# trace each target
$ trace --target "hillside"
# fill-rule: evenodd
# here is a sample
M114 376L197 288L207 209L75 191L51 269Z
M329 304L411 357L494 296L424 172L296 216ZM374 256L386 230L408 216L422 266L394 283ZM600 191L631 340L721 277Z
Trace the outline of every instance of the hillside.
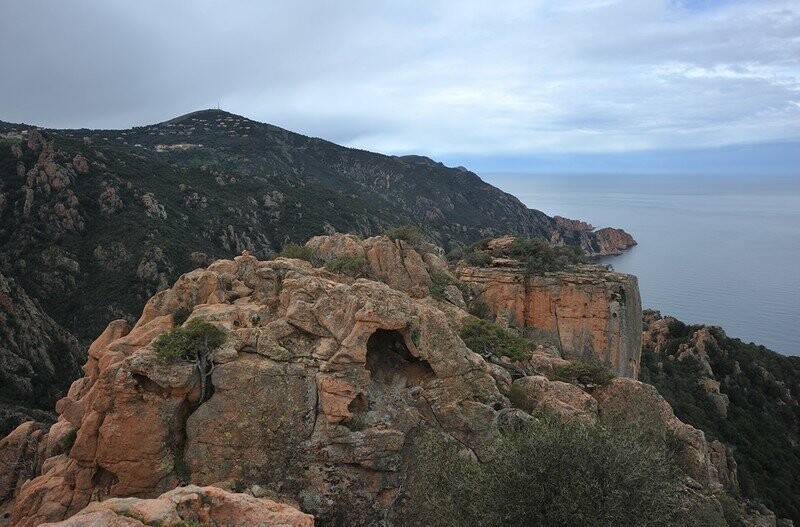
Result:
M672 317L662 317L657 311L645 311L641 380L653 384L671 405L680 419L701 429L710 437L732 446L732 452L738 466L741 494L759 499L780 515L794 519L795 524L800 524L800 357L780 355L760 346L728 337L720 327L700 325L687 325Z

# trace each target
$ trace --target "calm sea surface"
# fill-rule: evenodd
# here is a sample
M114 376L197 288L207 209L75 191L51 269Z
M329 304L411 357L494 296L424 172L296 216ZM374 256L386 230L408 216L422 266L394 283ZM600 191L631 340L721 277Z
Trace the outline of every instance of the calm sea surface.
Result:
M597 227L611 226L622 228L631 233L640 244L621 256L602 259L618 271L638 275L643 307L658 309L689 323L704 323L722 326L729 336L763 345L782 354L800 355L800 178L772 178L661 176L552 176L509 174L482 174L484 179L521 199L525 204L549 214L584 220Z

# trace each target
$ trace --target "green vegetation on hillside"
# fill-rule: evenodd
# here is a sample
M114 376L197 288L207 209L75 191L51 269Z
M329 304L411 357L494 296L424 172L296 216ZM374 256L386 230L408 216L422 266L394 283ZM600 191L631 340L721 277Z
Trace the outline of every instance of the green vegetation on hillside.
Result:
M344 274L356 278L366 276L369 272L369 263L364 256L356 255L341 255L327 262L324 266L326 270L335 273Z
M541 239L527 239L517 238L510 245L489 249L489 239L483 239L465 248L458 248L448 253L447 258L451 261L456 261L462 259L469 265L479 267L489 266L494 258L508 258L520 261L523 265L524 273L528 276L539 275L549 272L564 271L587 261L586 255L578 245L556 245Z
M482 355L490 354L498 357L505 356L517 360L524 358L531 346L530 341L489 321L480 319L473 319L466 322L461 330L460 337L471 350Z
M404 225L385 231L383 234L391 239L399 239L408 242L410 245L415 246L419 245L423 239L423 234L420 228L415 225Z
M685 354L680 361L681 346L695 346L693 334L704 326L688 326L679 321L671 321L669 325L669 339L662 349L643 348L640 380L654 385L670 404L680 419L704 431L710 438L719 440L733 447L733 455L737 462L741 491L744 496L757 498L782 517L788 517L800 524L800 388L800 357L785 357L759 346L728 337L717 327L708 327L714 341L705 341L704 349L715 380L720 383L719 391L730 399L726 417L721 416L708 393L698 381L707 376L703 366L692 354Z
M721 509L710 505L703 498L682 492L683 476L667 452L644 439L634 430L587 424L577 421L564 424L541 420L535 424L516 432L510 431L502 435L482 462L474 462L461 444L443 443L437 436L427 435L418 440L417 458L423 460L410 477L407 525L439 527L540 525L549 527L596 526L620 527L675 526L726 526Z
M614 373L606 365L593 362L574 361L561 365L555 367L552 380L554 380L581 385L585 387L606 385L615 377Z

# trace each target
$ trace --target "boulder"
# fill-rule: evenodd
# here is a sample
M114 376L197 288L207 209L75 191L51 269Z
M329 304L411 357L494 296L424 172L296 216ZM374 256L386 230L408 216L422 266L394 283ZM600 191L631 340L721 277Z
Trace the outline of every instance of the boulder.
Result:
M514 381L511 390L512 401L519 407L532 415L540 415L554 418L561 422L565 422L576 419L592 422L596 420L598 409L597 401L588 394L575 385L559 381L551 381L542 376L526 376Z

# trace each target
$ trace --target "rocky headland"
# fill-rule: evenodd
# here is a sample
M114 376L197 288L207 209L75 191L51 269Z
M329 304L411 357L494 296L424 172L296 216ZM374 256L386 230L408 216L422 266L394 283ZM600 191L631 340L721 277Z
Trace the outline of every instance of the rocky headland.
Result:
M680 420L654 387L638 381L641 308L635 279L593 265L528 277L520 266L501 259L484 267L449 265L438 247L379 236L365 239L339 234L314 238L306 244L312 262L287 258L264 260L246 254L185 273L172 286L149 299L136 323L113 321L91 345L83 375L57 404L58 420L49 430L28 421L0 442L0 511L8 525L24 527L74 518L63 525L83 525L80 519L100 515L114 525L136 525L156 520L153 511L173 511L183 521L205 521L198 515L229 499L242 507L261 507L291 517L273 525L310 525L304 513L313 515L317 525L397 525L409 507L406 478L426 463L411 454L417 436L434 432L459 446L464 456L481 463L503 426L519 427L544 415L563 421L650 423L659 441L669 442L686 476L686 491L699 494L722 517L717 495L739 492L738 470L728 447ZM200 319L225 333L224 343L210 351L207 362L162 360L156 349L159 337ZM530 347L516 359L468 346L462 336L478 305L486 322L528 337ZM617 374L602 383L555 380L560 367L585 362L604 365ZM776 525L766 509L741 509L741 519L748 525ZM231 516L225 525L253 525ZM201 387L203 377L210 379L210 392ZM174 508L184 501L202 505Z

